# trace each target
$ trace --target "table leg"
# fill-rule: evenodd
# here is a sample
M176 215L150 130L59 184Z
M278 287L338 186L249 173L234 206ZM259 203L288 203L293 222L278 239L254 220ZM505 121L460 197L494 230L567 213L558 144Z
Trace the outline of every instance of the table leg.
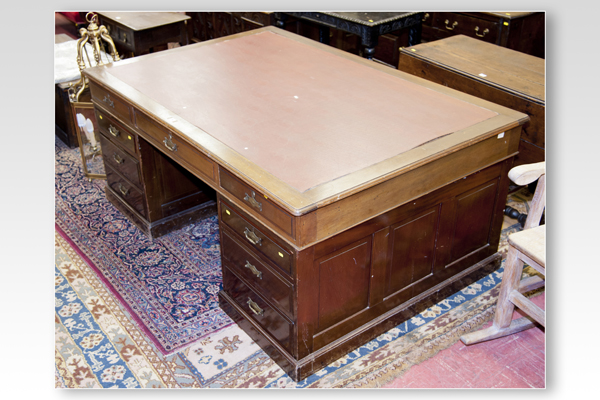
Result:
M375 48L373 47L366 47L363 52L363 56L367 59L371 60L372 59L375 52Z
M421 38L422 26L423 25L419 24L410 28L409 29L408 45L409 47L415 45L422 43L421 42Z
M319 26L319 41L320 43L329 44L330 36L330 31L329 27L325 26Z

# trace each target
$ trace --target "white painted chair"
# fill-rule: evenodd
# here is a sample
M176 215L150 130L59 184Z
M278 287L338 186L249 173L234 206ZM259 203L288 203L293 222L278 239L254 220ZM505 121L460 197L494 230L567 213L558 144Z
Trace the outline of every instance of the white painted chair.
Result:
M515 306L528 315L545 328L545 312L522 294L526 292L545 285L545 280L537 276L521 279L524 262L533 268L545 277L545 259L546 225L539 225L545 206L545 162L535 164L521 165L509 170L509 178L518 185L526 185L538 180L532 204L522 231L509 235L508 241L509 247L499 296L492 326L488 328L463 335L460 339L464 344L468 345L513 334L534 327L535 323L528 318L524 317L511 321Z

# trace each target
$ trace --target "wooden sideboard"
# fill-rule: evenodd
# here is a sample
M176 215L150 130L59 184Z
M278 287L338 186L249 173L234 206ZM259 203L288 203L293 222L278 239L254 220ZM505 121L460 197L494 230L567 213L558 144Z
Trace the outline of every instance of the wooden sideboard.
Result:
M136 137L138 147L128 153L136 159L143 178L150 161L159 156L185 169L216 191L222 253L223 289L219 295L222 308L295 380L302 379L427 307L436 297L464 287L472 275L499 266L498 246L509 181L507 175L517 152L522 125L529 119L526 115L413 76L274 27L266 27L83 71L88 78L97 113ZM169 170L155 180L164 184L174 179ZM118 196L109 179L108 198ZM107 127L102 135L116 145Z
M178 43L183 46L189 43L187 23L190 17L180 12L133 12L121 11L119 12L98 12L100 25L104 25L114 42L118 52L124 57L141 55L153 51L158 48L163 49L170 43Z
M456 35L465 35L485 42L494 44L541 58L545 58L545 12L426 12L423 19L422 28L422 42L430 42Z
M527 114L531 119L524 125L515 165L534 163L545 161L545 60L540 58L461 35L451 37L402 49L397 69L428 80Z

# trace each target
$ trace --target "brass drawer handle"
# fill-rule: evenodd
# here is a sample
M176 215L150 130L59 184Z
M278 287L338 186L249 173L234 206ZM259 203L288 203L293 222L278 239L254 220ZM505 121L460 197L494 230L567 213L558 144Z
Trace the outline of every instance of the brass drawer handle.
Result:
M445 21L446 29L450 30L454 30L455 28L458 24L457 20L456 22L455 20L450 28L449 25L448 27L449 21L447 18Z
M116 163L121 164L124 162L124 159L119 156L119 155L115 153L113 156L113 160L114 159Z
M249 270L260 279L262 280L262 272L258 270L255 266L249 263L250 262L246 260L245 268L251 269Z
M256 235L253 231L251 231L246 227L244 231L244 234L248 241L250 241L252 244L261 246L261 243L262 239Z
M255 193L256 192L252 191L252 197L250 197L246 192L245 195L244 200L250 203L251 206L257 209L262 212L262 203L258 202L255 198Z
M477 33L479 32L479 28L477 25L475 28L475 32L476 36L480 37L484 37L488 32L489 34L489 29L487 28L484 30L482 34Z
M248 299L247 304L248 304L251 311L257 315L261 316L264 314L264 310L259 307L258 304L253 301L249 298Z
M108 94L104 97L103 102L104 102L108 104L111 108L114 108L114 102L110 99L110 95Z
M123 196L127 196L129 192L129 189L125 188L120 182L118 186L120 192L121 192Z
M425 13L423 18L422 21L423 22L425 22L430 16L430 14L429 13Z
M170 134L168 138L166 136L165 139L163 141L165 145L169 150L174 152L177 151L177 145L172 141L172 137Z
M112 136L117 137L121 134L120 133L118 129L117 129L111 124L108 129L109 132Z

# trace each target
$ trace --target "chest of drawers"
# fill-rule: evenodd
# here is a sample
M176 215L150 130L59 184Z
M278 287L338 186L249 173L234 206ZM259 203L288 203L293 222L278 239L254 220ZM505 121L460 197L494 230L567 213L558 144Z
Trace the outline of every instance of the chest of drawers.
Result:
M430 42L450 37L456 35L464 35L483 41L538 57L545 58L545 12L427 12L424 17L422 27L422 42Z

